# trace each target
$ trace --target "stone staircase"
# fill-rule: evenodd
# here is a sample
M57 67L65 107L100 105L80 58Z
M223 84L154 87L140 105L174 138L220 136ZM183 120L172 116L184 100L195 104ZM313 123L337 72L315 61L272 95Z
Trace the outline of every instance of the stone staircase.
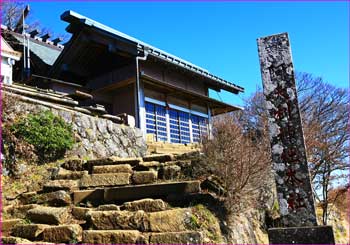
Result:
M209 239L198 229L193 209L189 205L193 200L192 196L197 198L206 194L201 193L200 181L186 179L182 173L191 167L191 160L184 160L184 155L159 154L138 158L121 158L111 157L86 161L79 159L66 160L59 168L52 170L52 179L44 184L41 192L30 192L22 194L20 198L21 205L4 207L3 211L11 215L11 219L3 220L2 229L3 234L2 243L37 243L56 243L121 244L172 244L201 244ZM181 200L186 200L183 204Z

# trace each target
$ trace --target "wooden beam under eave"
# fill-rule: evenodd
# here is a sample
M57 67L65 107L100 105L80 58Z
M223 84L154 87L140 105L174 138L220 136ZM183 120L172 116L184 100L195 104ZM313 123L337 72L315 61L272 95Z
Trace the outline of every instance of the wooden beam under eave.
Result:
M228 113L234 111L238 109L230 108L212 108L212 116L216 116L216 115Z
M135 82L135 78L133 77L127 79L114 83L113 83L109 85L98 89L93 92L95 93L103 93L112 91L129 85Z
M189 91L179 87L175 87L174 85L168 83L164 83L164 81L159 80L151 76L147 75L142 75L142 78L144 82L157 86L157 85L170 92L175 92L179 91L182 94L188 99L198 98L198 100L202 101L203 104L208 105L213 108L213 115L232 111L241 109L242 108L236 106L230 105L220 101L218 101L207 96L206 96Z

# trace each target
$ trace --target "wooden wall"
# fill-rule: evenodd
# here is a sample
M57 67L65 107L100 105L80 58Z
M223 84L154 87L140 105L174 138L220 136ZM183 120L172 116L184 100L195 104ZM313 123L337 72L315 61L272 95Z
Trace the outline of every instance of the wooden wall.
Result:
M207 95L208 90L205 84L201 81L189 75L186 75L178 69L178 70L174 69L170 69L160 63L154 63L148 61L140 64L140 71L146 75L170 85L174 86L196 93L203 95Z

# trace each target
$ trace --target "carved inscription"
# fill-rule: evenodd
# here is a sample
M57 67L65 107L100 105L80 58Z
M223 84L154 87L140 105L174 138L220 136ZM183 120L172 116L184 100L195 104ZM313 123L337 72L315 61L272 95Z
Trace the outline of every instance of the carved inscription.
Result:
M298 226L317 225L312 191L308 169L304 140L295 84L294 72L288 35L287 33L283 33L276 35L270 36L258 39L258 47L266 106L268 113L270 140L272 151L272 158L276 181L280 211L282 217L282 221L285 226Z

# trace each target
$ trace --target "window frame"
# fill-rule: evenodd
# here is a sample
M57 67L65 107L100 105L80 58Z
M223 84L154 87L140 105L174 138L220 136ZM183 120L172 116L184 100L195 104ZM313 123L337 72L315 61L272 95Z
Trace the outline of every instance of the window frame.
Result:
M167 105L165 102L159 101L153 98L145 97L146 117L146 134L149 131L154 131L156 141L185 144L190 143L196 143L200 142L202 137L209 134L210 124L209 119L210 119L209 115L171 104ZM161 106L165 111L165 116L163 116L165 120L161 122L166 124L166 135L159 136L157 124L157 115L156 108ZM147 104L153 105L154 111L155 128L153 129L148 128L150 124L147 120L150 119L146 116L150 114L148 110L149 105ZM197 123L192 119L197 118ZM164 130L161 131L164 133ZM186 120L182 120L185 118Z

